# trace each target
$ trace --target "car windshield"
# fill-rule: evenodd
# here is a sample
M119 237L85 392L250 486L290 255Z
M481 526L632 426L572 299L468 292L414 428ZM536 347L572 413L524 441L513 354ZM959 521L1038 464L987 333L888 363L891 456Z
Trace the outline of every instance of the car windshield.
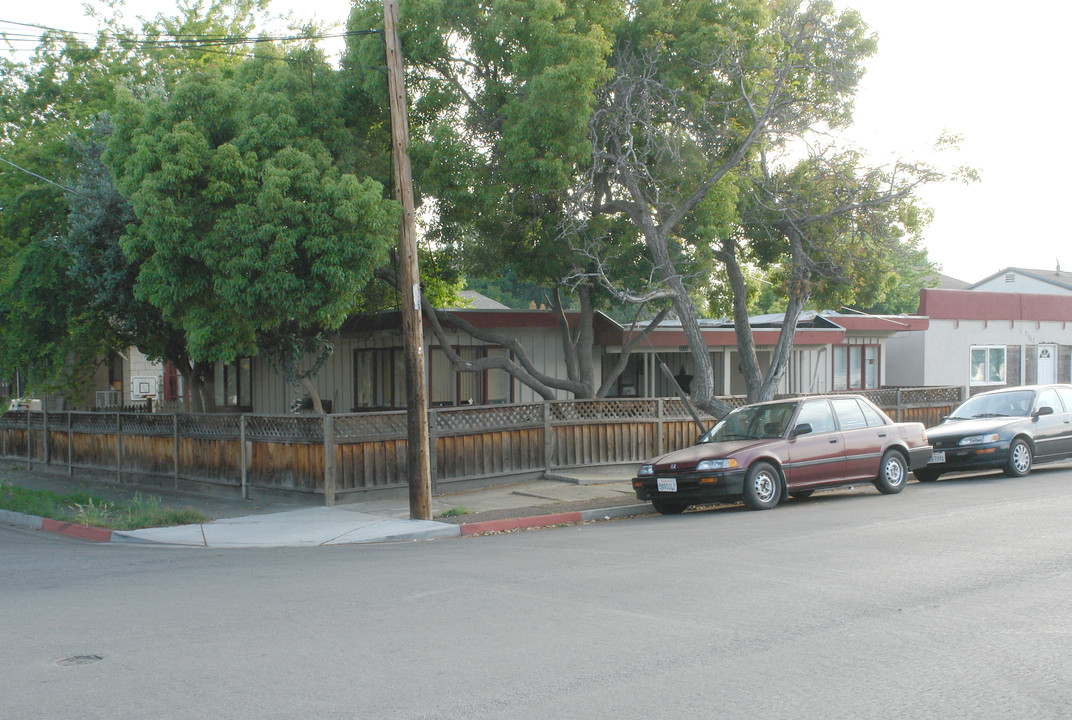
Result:
M1035 392L1028 390L1021 390L975 396L961 405L949 416L949 420L962 420L978 418L1011 417L1028 416L1031 411Z
M737 409L730 413L700 438L699 443L708 443L750 439L782 438L797 406L796 402L780 403L749 406Z

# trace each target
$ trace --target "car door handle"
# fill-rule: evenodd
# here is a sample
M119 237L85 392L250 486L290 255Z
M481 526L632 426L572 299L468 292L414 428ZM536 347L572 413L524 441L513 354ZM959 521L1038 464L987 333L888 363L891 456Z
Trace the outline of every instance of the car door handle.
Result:
M884 438L888 435L885 433L879 433L877 437Z
M839 441L836 439L830 439L828 443L835 444Z

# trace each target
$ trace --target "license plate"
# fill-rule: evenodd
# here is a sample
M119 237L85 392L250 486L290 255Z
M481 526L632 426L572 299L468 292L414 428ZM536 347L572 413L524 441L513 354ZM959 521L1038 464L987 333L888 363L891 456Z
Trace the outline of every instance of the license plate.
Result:
M657 478L657 487L659 492L677 492L677 481L673 478Z
M944 451L937 451L933 452L927 464L944 463L946 460Z

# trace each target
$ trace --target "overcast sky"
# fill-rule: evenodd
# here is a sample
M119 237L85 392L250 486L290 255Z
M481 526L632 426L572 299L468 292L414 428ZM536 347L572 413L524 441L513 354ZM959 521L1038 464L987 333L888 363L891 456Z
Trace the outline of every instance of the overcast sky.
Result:
M1072 252L1062 220L1066 201L1063 174L1072 164L1072 151L1057 130L1065 124L1068 105L1058 71L1066 62L1066 35L1072 16L1072 4L1026 0L1012 5L963 0L836 0L841 7L855 7L879 37L879 47L857 96L854 128L848 138L871 151L877 160L897 156L948 165L971 165L980 171L983 181L969 186L951 184L927 188L922 195L935 212L935 220L927 230L924 244L945 273L971 283L1009 266L1054 269L1059 261L1072 271ZM0 19L37 23L67 29L88 29L78 0L39 0L33 3L5 3ZM272 7L277 13L292 9L300 16L344 23L351 0L275 0ZM960 152L933 156L930 149L943 130L965 136ZM128 0L129 14L150 14L171 4L154 0Z

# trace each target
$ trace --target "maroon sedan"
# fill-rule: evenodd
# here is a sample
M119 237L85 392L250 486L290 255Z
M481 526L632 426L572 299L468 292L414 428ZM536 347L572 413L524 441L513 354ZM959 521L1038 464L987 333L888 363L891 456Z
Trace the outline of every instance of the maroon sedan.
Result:
M701 437L695 446L669 453L641 466L633 484L638 499L651 501L656 511L665 514L681 513L689 506L740 498L751 509L771 509L786 496L807 497L816 489L872 481L881 493L899 493L906 483L908 470L926 466L932 450L921 422L896 423L864 397L840 394L761 403L735 409Z

